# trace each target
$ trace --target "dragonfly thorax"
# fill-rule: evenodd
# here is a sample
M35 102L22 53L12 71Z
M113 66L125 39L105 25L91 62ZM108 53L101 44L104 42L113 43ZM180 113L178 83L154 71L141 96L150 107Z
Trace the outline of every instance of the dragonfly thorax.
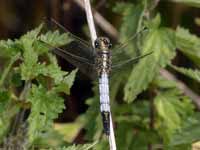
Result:
M95 42L95 47L97 54L96 52L95 64L98 75L98 76L102 76L100 75L107 73L105 74L109 74L111 70L111 54L110 47L111 49L111 44L109 39L105 37L99 37Z

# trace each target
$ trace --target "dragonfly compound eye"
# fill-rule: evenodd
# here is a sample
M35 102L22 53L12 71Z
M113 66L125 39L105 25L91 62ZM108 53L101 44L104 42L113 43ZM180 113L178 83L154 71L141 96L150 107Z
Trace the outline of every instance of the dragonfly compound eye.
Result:
M97 40L96 40L94 44L95 44L95 48L98 48L99 46L99 44Z
M110 42L108 48L111 49L112 48L112 44Z

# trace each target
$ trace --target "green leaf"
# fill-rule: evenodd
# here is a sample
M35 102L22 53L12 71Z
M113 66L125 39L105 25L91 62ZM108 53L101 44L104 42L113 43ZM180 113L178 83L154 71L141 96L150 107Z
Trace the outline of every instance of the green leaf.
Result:
M200 64L200 53L199 49L200 45L200 38L193 34L192 34L186 29L179 27L178 27L176 31L176 44L178 49L182 52L194 62L198 65Z
M60 84L59 85L55 87L55 90L58 92L63 92L67 94L70 94L70 89L74 82L75 78L75 76L78 70L76 70L78 69L74 70L69 74L65 77L64 78Z
M93 142L95 143L89 144L75 145L67 147L64 147L53 149L52 148L48 149L48 150L89 150L93 148L94 148L94 147L97 143L98 142ZM42 150L47 150L47 149L39 149Z
M181 73L197 81L198 82L200 82L200 71L198 70L189 69L181 67L177 67L173 65L171 65L172 68Z
M54 79L56 85L57 84L59 84L62 80L63 82L63 77L66 76L67 72L61 70L61 68L55 65L51 64L52 65L48 65L47 68L47 75Z
M6 79L6 78L10 71L12 66L15 62L15 61L19 59L20 55L20 53L15 54L17 55L12 56L8 65L7 67L6 65L6 67L2 74L0 78L0 87L1 89L4 82Z
M7 57L9 58L14 56L22 50L19 40L15 40L15 41L8 39L7 41L5 40L1 40L0 43L0 57Z
M200 6L200 1L198 0L172 0L170 1L176 2L183 3L190 6L197 7L199 8Z
M136 65L131 73L127 83L124 90L125 94L125 95L124 99L128 102L130 102L134 100L138 94L147 88L149 84L153 79L154 77L158 72L158 71L161 67L165 67L175 55L175 42L174 44L175 39L174 32L168 29L164 28L160 28L156 29L150 30L150 33L147 35L144 46L143 45L143 50L142 54L146 54L152 52L153 50L153 53L145 58L140 60L138 64Z
M43 26L42 23L41 25L33 30L32 30L28 32L20 38L21 43L22 41L24 51L29 51L33 49L33 45L37 38Z
M28 101L32 103L31 111L30 115L28 119L29 125L29 132L28 130L29 138L30 142L32 142L50 129L52 128L53 119L57 118L59 113L63 112L62 111L65 107L63 98L59 97L55 91L54 90L50 90L48 91L43 87L41 85L37 87L38 86L33 85L30 93L28 97Z
M6 106L7 106L10 99L10 93L6 91L0 91L0 114L4 112L2 111L5 111Z
M21 70L22 80L25 80L26 81L34 79L36 77L41 74L45 74L46 71L45 64L40 64L31 62L27 64L23 63L20 67L21 67Z
M200 140L200 129L199 124L200 120L199 117L200 119L200 114L198 113L196 113L196 114L190 117L186 118L184 124L182 125L182 129L175 132L170 140L170 141L169 145L172 146L182 145L187 144L191 144L196 141Z
M156 29L160 27L161 23L161 18L160 14L157 14L155 18L148 22L145 22L145 24L148 28L152 29Z
M123 18L122 23L120 29L120 42L124 43L125 42L129 40L130 38L131 37L138 32L139 32L142 30L143 26L143 17L145 12L145 8L144 4L141 3L137 5L133 5L132 3L117 3L117 4L114 9L115 12L121 12L119 13L123 14ZM132 54L136 55L137 53L137 47L134 45L129 44L127 48L127 54Z
M172 90L167 90L166 92L162 92L158 94L154 100L157 112L161 120L158 126L160 128L159 132L164 135L163 136L166 142L169 140L174 132L181 129L182 125L182 124L185 120L186 119L193 114L194 110L194 107L189 99L185 97L180 93L178 89L174 89Z
M38 36L42 28L42 25L39 26L39 27L29 32L23 36L21 37L20 41L22 42L24 54L23 52L23 61L24 61L20 67L21 67L21 71L22 79L28 81L26 80L30 80L34 78L39 74L44 71L45 65L46 64L42 64L38 63L38 53L35 51L33 43L37 40L37 36Z
M0 142L2 143L5 138L6 135L9 130L10 124L12 120L12 119L16 114L19 109L18 110L18 106L17 108L15 104L14 106L11 100L11 93L10 93L7 91L1 91L0 89Z
M49 31L45 34L40 36L40 40L41 40L50 44L54 46L61 46L66 44L70 42L71 42L72 39L70 38L69 33L59 33L59 31L55 30L57 31Z

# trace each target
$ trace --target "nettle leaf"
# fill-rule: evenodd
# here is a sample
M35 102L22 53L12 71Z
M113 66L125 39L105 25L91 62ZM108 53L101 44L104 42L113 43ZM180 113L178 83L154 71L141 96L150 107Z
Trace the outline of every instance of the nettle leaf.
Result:
M184 4L195 7L200 7L200 1L198 0L172 0L170 1L177 2L184 3Z
M0 142L2 142L6 135L9 130L8 130L13 117L15 116L19 109L18 108L15 104L14 106L11 100L11 93L7 91L1 90L0 91Z
M21 67L21 71L22 79L25 80L29 80L34 78L39 74L44 71L45 65L46 64L42 64L38 63L38 54L35 50L33 45L36 40L37 40L37 36L38 36L42 28L42 25L39 26L39 27L29 32L20 38L21 43L22 42L24 54L23 52L23 61L24 61L20 67Z
M47 66L46 71L46 75L54 79L54 81L56 85L60 83L64 80L64 76L68 75L67 74L67 72L61 70L61 68L56 64L51 64Z
M39 86L33 85L30 93L28 97L28 101L32 103L31 111L30 115L28 119L29 125L29 129L28 134L29 132L29 138L31 142L33 141L37 138L41 136L50 129L52 128L53 120L54 119L58 117L58 114L62 112L62 111L65 107L63 98L59 97L57 93L53 90L48 90L43 87L40 84Z
M48 31L47 33L40 36L39 39L40 40L46 43L47 43L52 46L55 47L63 46L63 45L67 44L72 41L72 40L69 35L69 33L62 33L62 35L59 31L55 30L57 31Z
M27 64L23 63L20 67L21 67L21 70L22 80L26 80L26 81L34 79L36 77L41 74L45 74L46 72L46 67L45 69L46 65L44 63L42 64L38 63L34 64L33 61L31 64L31 62Z
M172 90L168 90L164 92L160 92L156 97L154 100L156 109L159 117L160 117L160 122L158 126L156 127L160 128L159 132L163 135L165 142L167 142L175 131L180 130L182 126L182 124L185 120L186 119L194 113L194 107L191 102L188 98L182 95L182 93L180 93L178 89L174 89Z
M197 81L198 82L200 82L200 70L197 70L196 68L196 70L184 68L183 67L179 67L172 65L171 66L171 67L180 73L181 73Z
M15 55L21 51L22 49L21 50L21 45L19 41L20 40L14 40L14 41L9 39L7 40L1 40L0 43L0 57L11 57Z
M200 45L200 38L195 35L190 33L189 30L179 27L178 27L176 31L176 44L178 49L182 52L194 62L198 65L199 65L200 61L200 53L199 49Z
M145 7L142 3L137 5L133 5L132 3L117 3L117 4L114 9L115 12L119 12L119 13L123 14L123 18L122 23L120 29L120 40L122 43L126 42L131 39L129 38L131 37L135 34L139 32L141 32L142 28L143 19L145 8ZM137 55L137 49L135 41L132 41L133 44L129 44L126 48L128 49L126 50L127 54Z
M59 85L55 87L55 90L58 92L63 92L67 94L70 94L70 90L74 82L76 74L78 70L76 69L75 71L74 69L71 73L64 77L64 78L60 84Z
M140 60L138 64L136 64L132 72L131 73L127 83L124 90L125 94L125 95L124 99L128 102L130 102L134 100L138 94L147 88L149 84L153 79L154 77L158 72L158 71L161 67L165 67L175 55L175 45L174 40L175 42L175 36L173 31L169 29L165 28L156 28L151 30L147 36L143 48L142 54L146 54L152 52L153 50L153 53L145 58Z
M185 119L185 121L182 126L182 129L181 130L177 130L172 136L169 143L169 146L176 146L188 144L191 144L196 141L200 140L200 129L199 125L200 119L199 121L200 115L199 113L197 113Z
M58 150L89 150L93 148L94 148L94 146L98 143L96 142L89 144L75 145L67 147L57 148L55 149ZM53 149L47 149L50 150L55 150ZM45 149L40 149L43 150L47 150Z
M9 61L8 65L6 65L4 70L3 70L1 75L0 78L0 87L1 89L3 85L6 80L9 73L11 69L13 64L20 58L20 53L17 53L17 54L11 57Z
M33 45L37 38L39 34L40 33L43 26L44 25L41 25L35 29L28 32L20 38L21 43L22 42L25 53L27 51L29 51L33 49Z
M45 34L43 34L39 35L40 31L41 31L42 25L40 26L34 30L29 32L20 39L22 41L23 45L24 52L23 57L24 57L24 61L21 66L21 72L23 81L24 80L30 80L35 78L39 75L43 75L48 76L54 79L56 84L60 83L63 79L63 78L66 74L66 72L62 71L58 65L55 57L49 54L48 57L49 55L50 62L53 64L46 65L46 63L44 62L40 63L38 59L41 54L49 52L50 48L47 44L40 42L40 40L44 41L53 46L60 46L65 44L69 42L70 41L68 35L69 34L63 33L65 34L61 34L57 31L54 32L50 31Z

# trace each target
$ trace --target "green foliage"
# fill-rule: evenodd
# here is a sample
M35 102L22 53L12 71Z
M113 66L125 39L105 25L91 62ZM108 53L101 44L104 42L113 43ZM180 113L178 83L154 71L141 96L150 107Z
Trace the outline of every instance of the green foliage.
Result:
M65 147L53 149L47 149L50 150L89 150L94 147L97 143L98 142L95 142L91 144L76 145L74 145L69 147ZM39 149L42 150L48 150L46 149Z
M3 140L4 136L12 129L12 125L9 129L11 123L14 121L13 118L18 113L20 109L28 108L30 109L30 113L28 117L28 128L27 132L28 138L28 147L34 147L34 144L41 143L41 139L45 137L48 139L46 136L53 132L53 122L58 116L58 114L62 112L65 107L64 103L64 99L58 94L61 92L68 94L70 93L70 89L73 83L77 70L75 70L70 73L61 70L61 69L57 63L56 57L50 53L50 47L46 46L39 41L43 40L50 45L56 46L60 46L66 44L70 41L68 34L61 34L57 31L53 32L49 32L45 34L41 34L42 28L42 24L37 28L29 32L23 36L18 40L13 41L9 40L0 42L0 48L2 49L1 58L4 58L8 59L8 64L2 72L1 76L0 85L0 126L1 130L0 135L0 139ZM16 88L19 87L24 90L22 90L17 94L13 88ZM19 59L21 62L14 65ZM19 84L20 82L24 82L24 84ZM44 58L43 60L40 58Z
M171 30L164 28L159 28L154 27L153 29L150 29L150 31L147 37L146 36L145 45L144 43L142 54L145 54L150 52L153 51L153 54L152 54L146 58L141 60L135 67L131 73L130 75L127 83L124 90L125 94L125 100L129 102L132 102L140 92L146 89L151 81L152 81L154 77L158 72L161 67L165 67L175 55L175 44L174 42L175 38L174 34ZM154 18L156 19L152 22L153 26L158 23L160 19Z
M193 104L193 101L185 93L178 83L172 80L167 80L160 71L170 69L174 70L197 81L193 85L189 85L193 88L199 88L200 74L198 69L200 62L200 55L199 50L200 44L200 38L183 27L178 27L175 31L162 25L166 18L153 11L154 1L143 0L136 3L131 2L117 2L112 8L121 18L122 22L119 31L119 39L120 43L128 41L134 34L139 32L147 26L148 32L142 33L140 37L130 41L127 47L123 47L127 56L133 57L153 52L152 54L140 60L134 65L126 66L112 76L110 80L110 87L111 105L115 131L117 149L122 150L146 150L148 146L157 149L160 147L165 150L183 150L190 149L193 142L200 140L199 113ZM99 101L98 84L94 84L93 90L94 96L89 98L86 102L88 106L87 112L80 115L72 122L68 123L54 123L54 121L65 108L64 100L61 95L66 94L70 94L70 89L73 84L76 75L77 69L70 72L63 71L57 62L56 57L50 52L53 48L65 45L72 41L68 33L61 34L59 31L50 31L42 33L43 25L40 26L16 40L4 40L0 41L0 57L4 62L0 71L0 140L4 145L4 141L11 141L9 137L17 136L10 131L18 131L16 126L12 124L21 119L16 119L22 110L28 110L27 118L24 122L28 124L24 132L26 133L27 149L54 150L85 150L94 149L96 150L109 149L108 138L102 132L103 128L101 115L99 109ZM176 56L176 49L185 55L195 69L179 67L171 64L172 59ZM191 6L199 7L199 0L171 0ZM70 145L78 135L78 140L83 140L93 144ZM17 124L22 124L23 120Z
M183 29L185 28L178 27L176 31L176 44L178 49L182 52L191 60L198 65L199 65L200 61L200 54L199 50L200 44L200 40L197 36L190 33L188 29Z
M193 114L193 107L191 103L188 98L182 95L179 90L175 88L174 90L169 90L158 94L155 99L155 106L158 113L159 119L160 121L158 125L158 129L159 127L160 129L159 133L164 134L163 137L165 137L165 140L171 139L172 134L177 130L179 130L182 128L182 124L185 120L186 119ZM169 141L165 141L166 143Z
M200 6L200 1L198 0L171 0L171 1L183 3L190 6L197 7L199 8Z
M173 65L170 66L174 67L172 68L179 72L185 75L186 76L187 76L197 81L198 82L200 82L200 71L198 70L188 69L181 67L177 67Z
M32 105L31 106L31 113L28 120L29 124L29 137L31 142L35 140L34 139L43 135L39 135L44 133L47 131L52 128L53 123L53 119L57 118L59 113L61 113L64 108L65 108L64 104L64 100L60 97L57 94L54 90L50 90L48 91L43 87L40 85L38 86L32 85L31 92L30 90L30 94L28 97L28 101L30 101Z

